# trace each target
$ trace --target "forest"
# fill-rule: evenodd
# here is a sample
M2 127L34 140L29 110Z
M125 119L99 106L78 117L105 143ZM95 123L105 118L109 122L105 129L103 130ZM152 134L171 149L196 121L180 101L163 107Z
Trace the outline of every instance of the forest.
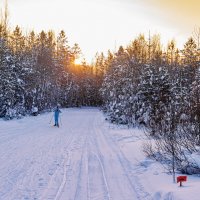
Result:
M184 173L199 173L199 167L188 155L198 151L200 143L200 72L199 68L200 56L200 30L196 28L193 35L185 42L183 49L177 49L175 40L171 40L165 48L161 43L159 35L150 35L147 37L143 34L138 35L132 42L126 46L120 46L116 52L111 52L109 49L106 56L102 53L97 53L93 63L89 64L85 61L78 65L74 63L81 53L81 49L77 43L69 47L67 35L62 29L57 36L52 30L47 32L43 31L36 33L33 30L25 34L20 27L10 28L8 24L7 13L6 11L0 21L0 118L9 119L18 118L27 115L31 115L35 110L39 113L52 110L57 104L63 108L81 106L96 106L100 107L106 115L106 119L112 123L128 125L128 127L143 127L147 132L155 141L154 145L150 144L145 145L144 150L147 155L152 157L161 162L168 162L172 170L178 169Z
M58 105L62 107L83 106L96 106L101 104L99 93L100 83L99 78L101 74L100 70L94 66L90 66L84 62L80 65L75 65L75 59L80 56L81 50L77 43L70 48L66 34L62 29L58 35L57 35L52 31L36 33L33 30L26 34L23 34L22 30L18 25L12 30L8 25L7 13L6 11L0 22L0 95L1 99L0 104L0 116L9 119L22 116L28 114L32 114L33 110L37 110L38 113L49 110Z

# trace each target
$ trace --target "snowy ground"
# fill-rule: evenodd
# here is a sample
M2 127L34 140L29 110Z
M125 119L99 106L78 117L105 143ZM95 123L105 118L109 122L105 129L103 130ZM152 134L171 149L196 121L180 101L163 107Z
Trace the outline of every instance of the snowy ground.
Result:
M18 120L6 121L0 120L0 199L5 200L99 200L168 200L172 199L183 200L200 200L200 177L190 176L182 189L176 184L172 184L172 177L166 173L160 165L145 157L142 152L142 146L146 139L142 131L135 129L128 129L112 125L105 122L102 114L98 109L90 108L82 108L80 109L67 109L62 111L62 126L57 128L49 124L52 114L52 112L35 117L28 117Z

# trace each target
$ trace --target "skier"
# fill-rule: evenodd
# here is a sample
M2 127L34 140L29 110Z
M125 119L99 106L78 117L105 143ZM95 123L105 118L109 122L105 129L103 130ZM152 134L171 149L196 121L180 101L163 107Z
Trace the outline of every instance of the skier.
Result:
M60 127L59 126L59 115L61 112L58 106L57 106L55 110L54 111L54 116L55 122L54 126Z

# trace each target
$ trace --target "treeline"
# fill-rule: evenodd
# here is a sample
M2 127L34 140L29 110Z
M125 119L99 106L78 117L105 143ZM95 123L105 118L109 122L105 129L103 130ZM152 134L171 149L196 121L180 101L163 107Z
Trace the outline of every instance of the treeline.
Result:
M147 131L155 140L154 145L145 145L145 152L149 155L162 162L168 163L172 171L178 169L185 173L189 173L200 172L198 164L190 156L197 151L197 146L200 145L200 61L200 51L197 44L196 38L189 38L185 44L183 49L179 50L176 46L175 41L170 41L165 51L161 44L159 35L155 35L146 39L144 35L140 35L126 47L121 46L115 54L109 55L105 61L105 66L107 70L102 85L101 91L104 104L103 109L106 113L110 121L117 124L126 124L130 126L144 126Z
M0 116L8 119L35 112L39 113L45 110L49 110L59 104L61 107L78 106L96 106L101 104L99 93L100 84L98 80L102 73L98 69L91 66L84 62L80 65L75 65L75 59L79 57L81 53L81 50L77 44L71 47L68 42L65 32L62 31L57 35L52 31L36 33L32 30L30 33L24 34L19 26L16 26L13 30L8 26L7 11L5 11L4 15L0 20Z

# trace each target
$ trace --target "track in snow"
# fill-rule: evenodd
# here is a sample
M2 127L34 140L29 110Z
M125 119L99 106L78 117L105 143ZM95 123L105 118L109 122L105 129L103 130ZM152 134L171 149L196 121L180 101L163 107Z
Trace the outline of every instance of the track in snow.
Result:
M49 120L52 114L46 114L36 117L30 117L19 120L15 120L8 122L0 121L1 128L0 137L0 200L55 200L133 200L142 199L147 200L151 199L150 195L144 189L136 175L132 174L132 170L133 166L129 163L112 137L109 133L109 129L104 123L102 114L98 109L90 108L84 109L67 109L62 111L62 125L59 129L48 125Z

